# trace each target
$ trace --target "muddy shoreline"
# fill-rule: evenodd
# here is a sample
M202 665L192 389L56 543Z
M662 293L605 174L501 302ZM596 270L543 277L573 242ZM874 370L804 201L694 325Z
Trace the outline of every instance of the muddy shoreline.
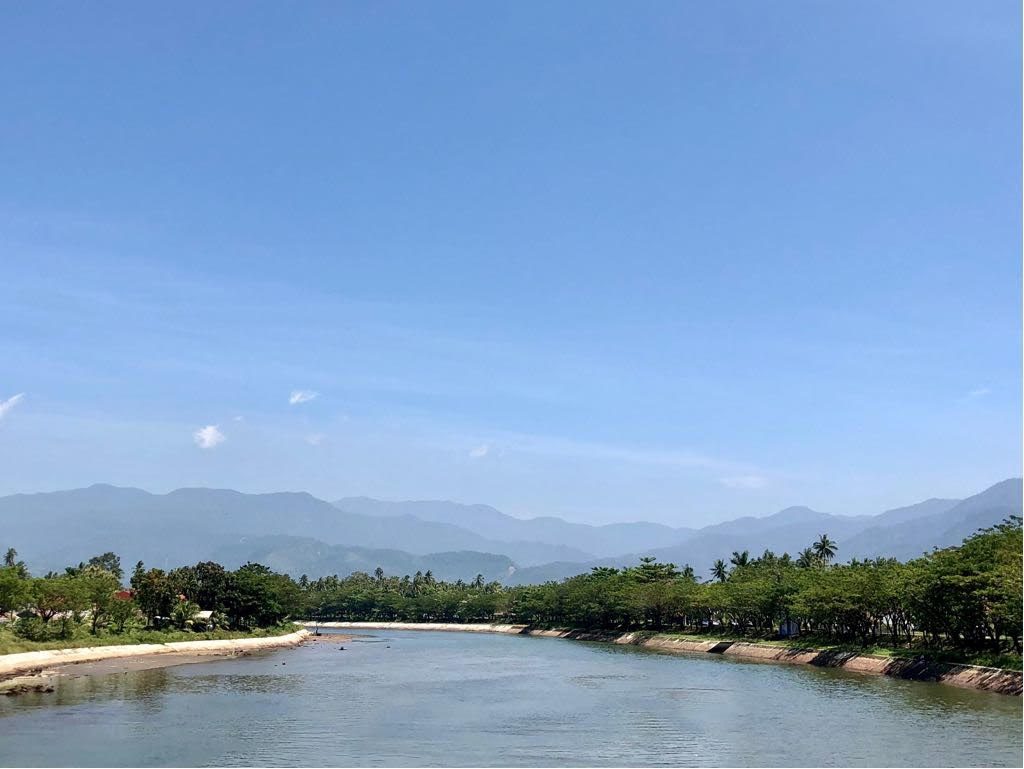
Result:
M17 694L29 691L50 691L56 677L66 675L100 675L113 672L132 671L186 664L242 655L258 651L295 646L312 637L308 630L302 629L288 635L254 638L174 642L164 644L135 644L50 650L0 655L0 694Z

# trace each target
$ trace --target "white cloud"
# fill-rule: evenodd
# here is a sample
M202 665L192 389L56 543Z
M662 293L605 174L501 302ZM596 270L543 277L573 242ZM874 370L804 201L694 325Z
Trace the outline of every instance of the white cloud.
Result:
M244 416L239 415L233 417L233 421L239 422L243 422L245 421Z
M975 389L969 392L967 398L980 398L989 395L991 392L990 388L982 386Z
M293 390L290 395L289 400L289 405L295 405L305 403L313 400L318 397L319 393L311 390Z
M193 438L197 446L202 449L211 449L226 440L226 436L220 431L218 425L208 425L193 432Z
M472 458L482 458L488 455L491 449L491 447L487 444L483 444L472 448L469 452L469 456Z
M24 398L24 393L18 393L5 400L0 403L0 420Z
M326 438L326 435L319 433L314 433L306 436L304 440L311 446L317 446L321 445Z
M745 475L741 476L724 477L717 480L722 485L730 488L745 489L759 489L764 488L767 484L767 479L762 476L756 475Z
M652 449L587 442L541 435L506 434L499 437L509 450L593 460L598 460L680 468L704 469L718 473L728 473L730 477L745 475L753 476L762 472L758 467L706 455L688 450L670 450Z

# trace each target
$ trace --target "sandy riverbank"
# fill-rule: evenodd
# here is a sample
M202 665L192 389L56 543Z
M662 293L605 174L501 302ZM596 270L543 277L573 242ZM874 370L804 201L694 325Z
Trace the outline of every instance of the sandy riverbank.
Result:
M324 628L411 630L518 634L603 642L635 646L664 652L721 654L731 658L790 664L805 664L823 667L833 667L854 672L923 681L931 681L955 686L1020 696L1024 687L1024 676L1018 671L970 665L940 663L904 658L886 657L821 649L787 647L741 641L683 639L667 635L631 633L599 633L575 630L551 630L533 629L524 625L496 624L332 622L318 623Z
M12 690L45 687L54 675L66 674L73 664L81 674L114 672L122 670L140 670L200 661L214 657L232 656L255 651L296 646L311 636L308 630L301 629L287 635L252 638L174 642L163 644L131 644L38 651L0 655L0 689ZM87 663L89 667L76 667Z

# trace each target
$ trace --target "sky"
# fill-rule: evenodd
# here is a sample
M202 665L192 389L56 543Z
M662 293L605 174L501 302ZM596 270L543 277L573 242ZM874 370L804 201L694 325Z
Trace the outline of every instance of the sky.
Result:
M1021 471L1021 10L1017 2L858 2L201 3L8 3L0 18L0 495L112 483L163 492L182 486L228 487L251 492L303 489L328 500L351 495L489 503L516 516L557 515L579 521L651 520L690 527L799 504L834 513L874 513L934 496L962 498Z

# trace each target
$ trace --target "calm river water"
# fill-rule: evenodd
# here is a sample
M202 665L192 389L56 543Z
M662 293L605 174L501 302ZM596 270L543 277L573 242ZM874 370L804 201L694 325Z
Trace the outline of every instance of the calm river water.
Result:
M376 631L352 641L321 643L249 657L151 670L63 679L55 693L0 698L0 764L25 766L384 765L464 766L695 765L1021 766L1022 760L1022 699L806 667L739 662L712 656L674 656L601 644L487 634Z

